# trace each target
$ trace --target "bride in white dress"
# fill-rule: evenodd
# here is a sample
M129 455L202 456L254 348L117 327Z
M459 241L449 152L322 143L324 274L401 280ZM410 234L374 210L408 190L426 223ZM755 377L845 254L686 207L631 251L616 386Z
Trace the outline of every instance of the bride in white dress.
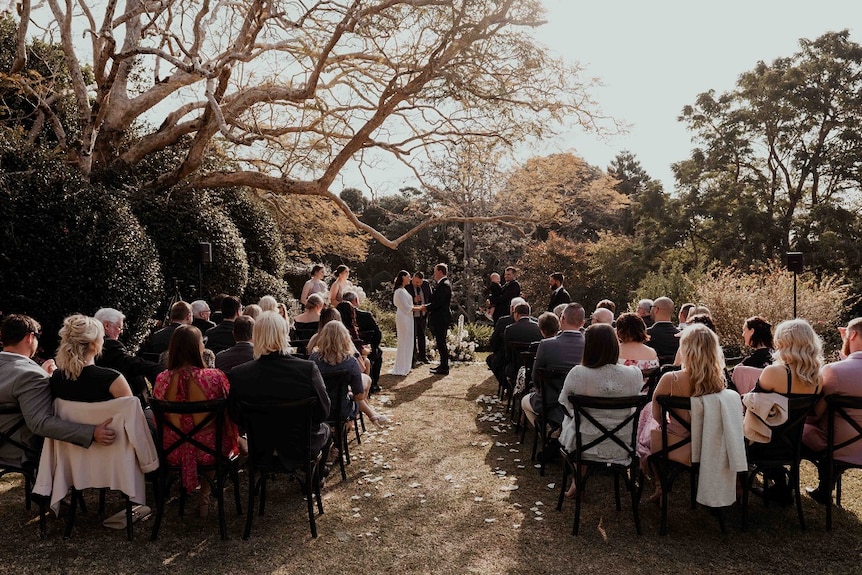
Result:
M402 270L398 274L394 282L394 288L393 303L397 309L396 316L397 347L395 365L389 374L401 376L409 375L412 365L414 337L413 299L404 287L412 280L409 272Z

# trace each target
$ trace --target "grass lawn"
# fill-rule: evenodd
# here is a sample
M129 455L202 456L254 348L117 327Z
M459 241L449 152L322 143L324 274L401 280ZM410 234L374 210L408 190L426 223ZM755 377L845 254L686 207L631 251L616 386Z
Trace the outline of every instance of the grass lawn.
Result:
M319 538L310 538L305 507L295 483L279 478L270 486L265 517L255 517L251 540L241 541L243 521L228 508L229 541L219 541L217 517L197 518L193 497L186 518L178 517L176 501L169 503L158 542L149 542L150 521L137 522L135 541L126 541L124 532L104 528L95 514L95 497L90 493L90 516L79 514L72 539L63 541L64 522L48 518L48 537L39 539L35 513L23 509L23 487L16 476L0 479L0 544L4 573L320 573L355 572L361 574L435 573L440 574L487 573L532 574L599 573L612 575L638 573L862 573L861 484L858 473L848 473L844 483L844 509L835 509L833 531L826 533L824 509L805 496L803 500L808 530L801 532L794 508L765 507L752 497L748 532L739 531L740 511L735 505L728 514L729 533L722 535L716 519L705 509L690 510L686 477L679 479L670 497L670 534L658 536L659 508L645 501L640 505L643 535L637 537L625 495L621 513L614 509L611 479L599 476L590 480L583 507L580 536L572 537L573 503L567 500L561 514L555 508L561 474L560 464L551 462L542 478L530 460L530 436L522 446L503 413L504 407L492 398L497 386L484 364L457 365L446 378L430 376L427 365L402 378L385 375L380 382L385 391L372 400L396 421L386 430L369 429L358 446L353 441L347 481L342 483L335 467L324 492L324 515L318 517ZM813 485L817 476L811 464L805 464L802 484ZM388 353L384 373L391 367L394 355ZM116 509L122 507L119 498L108 497Z

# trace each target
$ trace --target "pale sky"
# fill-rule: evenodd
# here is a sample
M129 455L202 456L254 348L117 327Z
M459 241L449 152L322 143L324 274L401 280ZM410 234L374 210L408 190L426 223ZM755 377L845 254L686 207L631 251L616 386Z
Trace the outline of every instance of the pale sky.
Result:
M862 3L857 0L820 0L816 2L795 0L725 0L721 2L670 0L615 0L611 1L543 0L548 10L548 24L542 28L539 37L555 54L584 64L588 76L601 78L605 86L593 93L605 113L632 125L628 133L604 142L579 130L567 133L557 142L547 144L547 152L572 149L592 164L605 169L617 153L626 149L634 153L651 177L662 181L667 192L673 190L672 163L685 159L693 148L690 135L677 118L685 105L693 103L699 93L712 89L719 93L732 89L738 76L754 67L760 59L770 64L777 57L788 57L798 51L800 38L814 39L826 32L850 29L852 41L862 44Z

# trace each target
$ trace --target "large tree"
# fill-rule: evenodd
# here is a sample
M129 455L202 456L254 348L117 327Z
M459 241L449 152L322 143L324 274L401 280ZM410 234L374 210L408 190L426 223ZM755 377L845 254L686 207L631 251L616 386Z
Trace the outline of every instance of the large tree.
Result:
M457 145L466 137L496 140L511 145L532 137L549 135L557 122L573 120L586 127L597 127L595 110L578 69L551 58L530 34L542 21L543 11L540 0L355 0L339 2L240 0L216 3L188 0L89 3L83 0L20 2L15 55L3 79L18 92L31 104L30 137L51 139L86 179L97 180L181 142L188 142L181 157L144 186L153 191L178 185L193 189L245 186L281 196L297 194L322 197L334 203L356 227L392 248L406 238L391 240L360 221L331 189L337 176L352 162L368 166L386 157L405 164L422 180L417 163L431 150ZM28 35L41 31L59 41L63 62L39 75L25 74ZM237 160L232 168L208 166L205 159L215 143ZM74 119L65 123L61 109ZM126 137L137 127L139 138Z

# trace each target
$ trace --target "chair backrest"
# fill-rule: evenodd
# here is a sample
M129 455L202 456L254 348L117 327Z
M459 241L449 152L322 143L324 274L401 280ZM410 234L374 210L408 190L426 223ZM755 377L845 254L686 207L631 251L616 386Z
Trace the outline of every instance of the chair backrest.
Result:
M661 365L660 367L649 371L649 376L646 382L645 386L647 397L652 400L654 392L662 376L667 373L681 370L681 366L677 365Z
M554 407L559 404L559 397L566 377L571 370L568 368L559 368L543 367L538 370L539 382L539 387L538 391L542 396L543 413L547 413L547 410Z
M272 465L276 459L288 470L304 468L308 461L316 457L318 453L311 453L313 414L318 398L312 396L296 401L255 401L239 400L238 406L246 426L248 436L249 456L256 465ZM301 429L301 437L295 432Z
M185 402L168 401L152 398L150 404L156 423L156 447L159 453L159 458L162 465L168 465L168 455L184 444L190 444L200 451L213 457L216 462L216 466L219 470L226 459L221 450L223 443L227 402L226 398L213 399L205 401ZM170 415L203 415L202 419L187 432L183 431L171 421ZM215 446L208 446L197 439L195 435L210 425L215 425ZM166 446L164 440L164 432L167 428L171 430L178 436L175 441Z
M29 446L15 439L15 435L25 426L26 422L23 416L6 430L0 430L0 448L7 444L11 445L25 453L31 461L38 462L38 453ZM0 417L12 415L21 415L20 405L15 404L0 405ZM0 472L1 477L5 472Z
M691 422L682 416L682 412L691 411L691 397L657 396L652 399L658 402L661 409L660 429L662 439L661 450L652 452L663 464L667 464L668 460L675 460L681 449L691 444ZM668 425L673 420L682 427L686 432L684 436L676 436L677 441L673 444L669 440Z
M762 451L763 455L759 455L753 458L749 455L749 459L761 462L768 461L775 464L792 464L801 458L802 438L805 421L813 407L822 396L817 394L789 397L787 410L788 416L787 421L771 428L772 436L769 444L761 444L769 447L759 447L758 451Z
M829 458L834 460L834 453L862 440L862 425L852 416L857 414L848 412L848 410L857 410L862 411L862 397L855 396L825 395L825 399L827 406L828 419L827 446ZM843 420L851 431L843 440L837 443L835 438L836 424L837 420ZM860 449L862 445L855 448Z
M347 392L352 375L346 370L331 371L333 372L322 373L323 380L328 395L330 399L330 410L329 421L333 421L342 423L347 419L348 415L345 411L345 405L347 402Z
M641 411L648 401L647 397L643 395L616 397L602 397L578 395L569 395L568 399L573 407L576 433L576 462L584 461L585 452L602 443L609 441L614 443L622 449L620 459L626 459L632 462L637 461L637 433L638 423ZM581 428L585 420L592 424L599 436L584 445ZM619 415L614 417L612 427L596 418L594 410L602 410L606 416L609 411L618 411ZM623 438L617 434L624 429L631 425L628 437Z
M536 355L536 349L527 349L529 350L520 352L520 364L525 367L525 381L529 383L532 378L532 370Z

